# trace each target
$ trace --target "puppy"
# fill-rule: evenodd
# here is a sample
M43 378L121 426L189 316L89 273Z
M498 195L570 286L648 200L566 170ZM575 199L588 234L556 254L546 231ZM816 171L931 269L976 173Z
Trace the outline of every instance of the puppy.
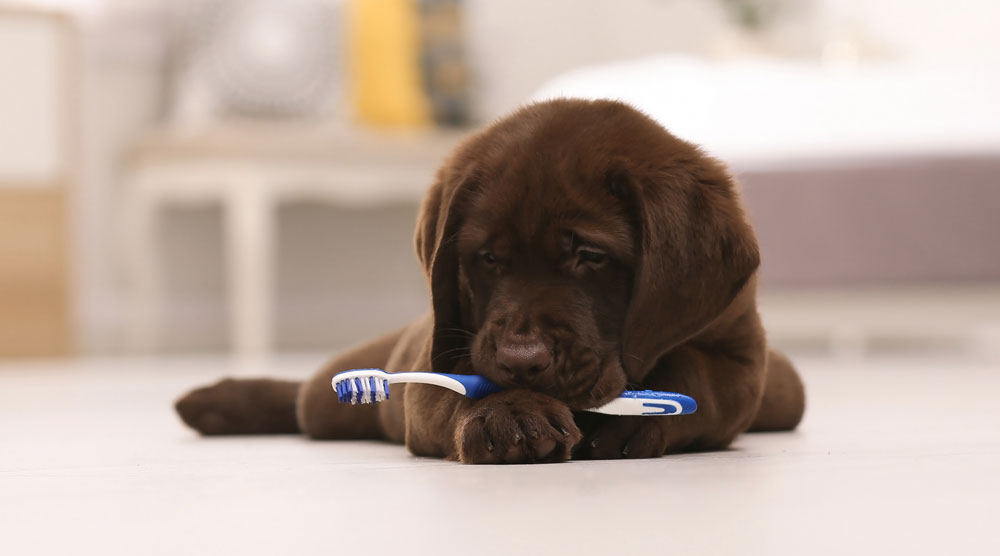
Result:
M175 405L184 422L203 434L303 433L314 439L378 438L404 444L414 454L477 463L559 462L572 458L645 458L686 451L722 449L744 430L794 430L805 411L803 386L789 360L768 348L756 306L758 247L727 169L631 107L614 101L555 100L525 107L464 142L442 166L422 206L416 232L416 250L430 286L431 312L417 322L340 356L304 384L267 380L229 380L189 393ZM431 385L394 385L391 400L374 406L339 405L329 379L339 371L358 367L482 374L507 389L477 401ZM683 392L698 400L698 413L666 418L605 416L580 411L610 401L628 387Z

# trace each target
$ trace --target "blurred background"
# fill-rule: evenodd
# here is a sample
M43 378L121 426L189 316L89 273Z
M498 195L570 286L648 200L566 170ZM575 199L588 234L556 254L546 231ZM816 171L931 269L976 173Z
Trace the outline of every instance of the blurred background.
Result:
M959 353L1000 358L1000 69L1000 4L987 0L627 0L614 2L570 0L42 0L0 3L0 359L205 353L257 358L277 353L332 352L406 322L427 309L426 289L411 246L417 206L438 164L463 135L528 101L556 96L609 97L630 101L676 133L728 162L739 179L763 248L762 311L773 343L788 350L852 358L872 353Z

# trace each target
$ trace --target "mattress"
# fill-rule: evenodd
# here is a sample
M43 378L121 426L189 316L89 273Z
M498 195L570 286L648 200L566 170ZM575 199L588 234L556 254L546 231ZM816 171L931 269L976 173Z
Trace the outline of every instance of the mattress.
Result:
M764 58L747 58L714 62L688 56L668 55L574 70L551 80L533 95L534 100L559 97L622 99L647 113L676 135L704 147L710 153L740 169L844 159L1000 153L1000 70L972 64L943 66L893 62L866 63L853 67L827 67L814 63Z

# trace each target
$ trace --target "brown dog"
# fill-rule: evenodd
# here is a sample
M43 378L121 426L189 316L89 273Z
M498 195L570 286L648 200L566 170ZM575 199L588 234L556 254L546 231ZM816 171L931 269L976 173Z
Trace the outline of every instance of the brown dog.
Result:
M376 438L405 443L412 453L478 463L563 461L569 458L642 458L683 451L723 449L741 432L752 430L792 430L805 410L802 383L786 358L767 348L755 300L758 247L726 168L692 145L676 138L651 119L624 104L608 101L557 100L528 106L464 142L440 170L422 208L416 232L416 250L430 283L432 313L406 328L342 355L305 384L265 380L226 381L192 392L176 404L183 421L203 434L304 433L316 439ZM374 406L339 405L329 380L338 371L361 367L482 374L508 390L474 401L447 390L427 385L394 386L391 400ZM614 417L578 411L611 401L627 387L683 392L698 400L698 413L677 417Z

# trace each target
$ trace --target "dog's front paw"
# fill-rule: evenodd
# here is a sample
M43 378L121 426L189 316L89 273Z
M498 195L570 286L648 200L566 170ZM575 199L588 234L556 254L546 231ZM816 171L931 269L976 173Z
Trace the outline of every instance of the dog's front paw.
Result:
M667 449L667 440L663 417L649 417L628 416L611 418L596 428L578 447L574 454L575 459L592 459L651 458L663 456Z
M460 462L473 464L500 463L560 462L569 459L573 447L582 437L571 412L565 404L545 395L525 390L509 390L486 397L473 406L460 422L455 433Z

